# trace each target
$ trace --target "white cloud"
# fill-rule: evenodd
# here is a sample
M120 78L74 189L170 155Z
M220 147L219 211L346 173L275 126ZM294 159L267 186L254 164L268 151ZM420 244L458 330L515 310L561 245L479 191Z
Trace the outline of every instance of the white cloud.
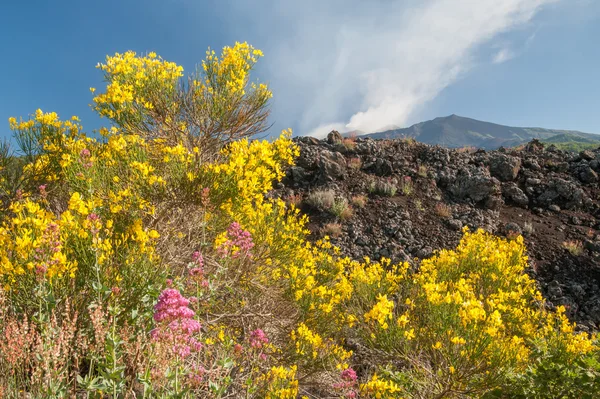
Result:
M492 59L492 62L496 64L502 63L507 61L515 57L515 53L509 48L505 47L496 52Z
M393 125L404 126L413 113L472 68L476 62L476 51L500 34L528 23L543 6L560 0L304 0L300 2L252 2L254 15L260 15L261 24L254 27L266 55L267 76L274 91L275 114L278 121L296 124L299 128L295 133L323 135L323 131L332 127L343 130L375 131L384 126ZM502 62L514 55L509 47L499 49L493 58L494 62ZM250 9L242 10L246 17ZM264 8L255 4L268 4Z

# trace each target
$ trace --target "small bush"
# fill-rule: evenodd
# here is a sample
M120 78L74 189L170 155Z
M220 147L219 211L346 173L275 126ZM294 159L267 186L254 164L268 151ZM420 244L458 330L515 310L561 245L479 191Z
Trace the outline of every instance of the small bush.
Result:
M477 148L473 146L464 146L457 149L458 154L459 153L473 153L478 150L477 149Z
M418 199L414 201L415 207L417 210L421 212L425 210L424 206L422 204L421 200L418 200Z
M580 256L583 252L583 246L581 242L582 241L574 240L571 240L563 242L563 248L567 249L571 255L576 256Z
M337 223L328 223L323 226L322 230L323 234L336 238L340 236L342 232L342 228L341 224Z
M533 234L534 230L533 224L530 222L525 222L523 226L523 232L528 235L529 235Z
M370 183L369 192L380 195L391 197L395 195L397 191L397 186L390 182L377 180Z
M418 175L421 177L426 178L428 175L428 170L427 166L423 165L420 165L418 169Z
M344 138L341 143L343 147L347 150L351 151L355 149L356 148L356 144L354 139L350 138Z
M362 162L360 158L356 157L352 157L348 162L348 167L354 170L360 170L362 166Z
M408 196L412 194L413 190L413 184L412 180L410 176L405 176L402 178L401 185L401 191L404 196Z
M330 211L333 207L335 203L335 194L333 190L318 190L309 194L307 199L307 203L312 206L321 210Z
M364 195L356 195L352 197L351 201L352 205L358 208L363 208L366 206L368 198Z
M336 199L330 211L331 213L342 220L347 220L353 216L353 211L346 198L341 197Z
M297 208L302 202L302 195L300 194L294 194L289 196L285 199L287 204L293 206Z
M435 209L435 214L439 216L444 218L448 218L452 215L451 207L444 203L439 202L441 203L436 204Z

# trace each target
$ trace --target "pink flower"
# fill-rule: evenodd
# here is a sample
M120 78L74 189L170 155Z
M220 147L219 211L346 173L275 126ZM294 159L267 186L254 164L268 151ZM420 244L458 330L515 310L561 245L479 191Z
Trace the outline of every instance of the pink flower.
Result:
M199 251L195 251L192 255L192 261L198 264L199 267L203 267L204 265L204 260L202 255Z
M227 231L228 240L217 249L221 256L231 256L236 258L242 255L252 257L251 250L254 246L254 244L250 232L241 228L238 222L232 222L228 228Z
M189 378L190 385L197 387L201 385L207 372L207 371L204 367L200 365L193 368L192 369L188 375L188 380Z
M40 185L38 189L39 189L40 195L42 198L46 198L47 196L46 185Z
M269 341L266 335L262 329L256 329L250 333L250 339L249 337L250 346L254 348L262 348L263 345L268 343Z
M342 382L337 383L333 384L333 388L340 391L343 391L343 396L346 398L357 398L357 393L355 388L357 384L357 374L352 368L348 368L343 370L340 375Z
M343 370L341 374L341 376L342 380L352 382L356 382L357 380L357 375L355 371L351 368L346 368L348 369Z
M194 335L200 331L201 327L200 323L194 319L195 312L187 307L191 302L186 298L176 289L168 288L161 293L155 308L154 319L158 324L157 328L151 332L151 336L155 340L172 344L172 349L175 354L183 358L187 357L193 351L201 350L202 345L195 339Z

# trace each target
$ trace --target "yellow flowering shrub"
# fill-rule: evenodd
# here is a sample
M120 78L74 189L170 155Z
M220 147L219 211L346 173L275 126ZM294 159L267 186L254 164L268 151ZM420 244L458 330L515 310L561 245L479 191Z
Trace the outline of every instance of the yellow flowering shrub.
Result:
M0 165L0 284L0 391L10 396L20 390L37 397L68 397L82 391L91 396L123 397L137 389L147 397L225 397L294 398L319 392L366 398L452 397L537 392L558 368L575 385L586 385L571 377L576 366L583 376L595 369L590 359L598 353L595 337L577 333L562 308L549 313L533 281L524 272L527 262L522 237L508 242L480 231L467 232L456 250L444 250L413 268L408 263L394 264L388 259L355 261L346 257L326 238L308 243L307 219L296 208L268 195L274 182L280 180L299 154L288 130L272 141L249 140L250 136L265 129L270 91L266 85L250 81L250 71L263 53L245 43L237 43L218 56L210 49L201 67L185 81L182 68L151 53L141 57L132 52L110 56L98 68L103 71L107 87L95 93L93 108L112 123L95 138L85 136L76 117L61 122L57 114L38 111L27 120L8 120L23 151ZM61 360L66 366L40 384L31 369L42 369L66 341L77 356ZM19 346L26 361L14 361Z
M370 292L380 292L368 301L352 298L356 307L355 319L363 321L357 330L367 345L406 363L404 368L386 368L387 364L382 360L384 367L378 380L404 385L403 396L420 397L424 395L458 395L469 392L481 395L507 382L510 375L524 372L532 360L532 351L539 350L541 342L547 352L562 353L563 362L569 362L598 349L591 338L584 334L577 334L561 308L555 314L544 309L543 300L533 281L524 272L527 262L522 236L508 242L480 230L474 233L467 231L456 250L443 250L433 257L422 261L418 272L402 282L392 302L388 297L389 291L382 289L377 281L372 282Z

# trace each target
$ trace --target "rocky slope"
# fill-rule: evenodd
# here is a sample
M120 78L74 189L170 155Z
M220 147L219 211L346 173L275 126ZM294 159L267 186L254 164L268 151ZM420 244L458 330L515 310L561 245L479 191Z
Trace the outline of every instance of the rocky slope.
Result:
M533 139L549 140L557 136L557 142L581 140L600 144L600 135L571 131L551 129L514 127L497 124L454 115L445 117L440 117L404 128L387 129L378 133L367 134L366 137L391 139L398 138L414 138L420 142L435 145L443 145L447 147L455 147L472 146L480 148L495 149L501 146L515 146Z
M310 215L312 238L317 239L329 233L334 244L342 248L344 253L357 260L365 256L377 259L384 255L398 261L430 257L437 249L454 247L461 238L461 227L482 228L499 235L523 234L529 251L530 265L528 271L539 283L541 289L550 302L549 306L565 305L570 316L585 330L600 328L600 212L599 194L600 149L575 154L561 151L534 140L520 150L474 151L456 150L418 143L412 140L374 140L370 138L359 138L354 141L345 140L335 131L325 140L303 137L295 139L302 151L296 165L288 170L287 176L272 194L298 204L302 211ZM343 204L344 199L353 204L351 212L342 213L314 204L315 192L334 194L337 204ZM399 189L392 196L392 186Z

